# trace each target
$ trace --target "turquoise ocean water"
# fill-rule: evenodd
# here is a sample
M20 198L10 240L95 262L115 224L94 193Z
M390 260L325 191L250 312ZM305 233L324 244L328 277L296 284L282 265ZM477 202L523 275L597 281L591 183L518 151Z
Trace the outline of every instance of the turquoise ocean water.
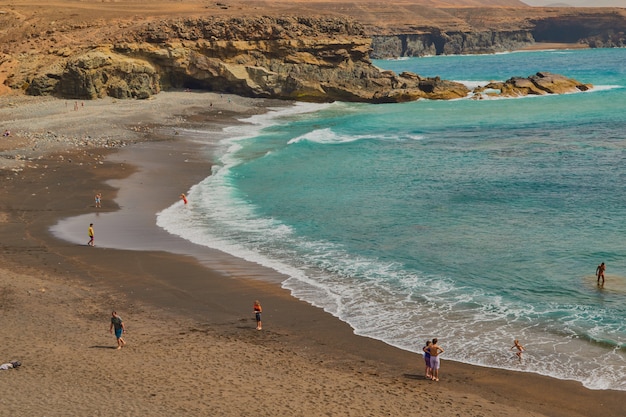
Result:
M379 105L337 103L325 105L301 104L247 120L247 125L231 128L231 138L221 143L220 162L209 176L190 190L188 208L179 202L158 214L158 224L170 232L272 268L290 277L282 283L294 296L319 306L350 324L359 333L417 353L427 338L438 337L449 359L491 367L513 369L580 381L589 388L626 390L626 54L626 49L590 50L525 52L478 56L445 56L374 62L379 67L460 81L472 86L547 70L594 84L594 91L567 95L505 99L434 101ZM607 282L604 289L597 288L594 273L600 261L607 264ZM517 337L528 351L520 365L510 348Z

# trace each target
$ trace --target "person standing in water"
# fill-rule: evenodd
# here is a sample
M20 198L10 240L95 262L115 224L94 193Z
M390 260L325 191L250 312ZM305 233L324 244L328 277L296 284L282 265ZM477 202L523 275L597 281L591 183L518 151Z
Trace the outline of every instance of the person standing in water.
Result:
M525 350L525 348L520 344L519 340L515 339L514 341L514 345L511 347L511 351L513 349L517 349L516 356L518 356L520 363L522 360L522 354Z
M255 315L257 325L256 330L262 330L262 325L261 318L262 308L259 301L255 299L253 307L253 312Z
M596 271L597 279L597 285L602 286L603 288L605 281L605 271L606 267L604 262L603 262L597 267Z
M183 192L180 196L180 197L185 205L187 205L188 202L186 197L184 193Z
M100 208L101 206L101 193L97 193L95 196L95 206L96 208Z

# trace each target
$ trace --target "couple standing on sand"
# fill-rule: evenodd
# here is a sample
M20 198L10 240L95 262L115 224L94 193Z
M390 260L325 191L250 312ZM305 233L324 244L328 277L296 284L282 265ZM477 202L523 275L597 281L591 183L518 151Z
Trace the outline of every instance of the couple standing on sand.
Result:
M444 349L439 346L437 338L434 338L432 341L428 340L423 348L425 364L425 378L435 381L439 381L440 354L444 353ZM518 356L520 363L522 360L522 353L526 350L520 343L518 339L514 340L514 346L510 349L517 349L516 355Z
M444 349L438 345L438 339L434 338L432 341L428 340L423 348L425 364L425 378L435 381L439 382L439 374L440 360L439 355L444 353Z

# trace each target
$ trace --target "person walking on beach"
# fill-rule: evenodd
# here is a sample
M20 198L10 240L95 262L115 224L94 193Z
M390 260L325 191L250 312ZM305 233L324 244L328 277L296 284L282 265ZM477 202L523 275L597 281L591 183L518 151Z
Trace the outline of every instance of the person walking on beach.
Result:
M183 192L180 196L180 197L182 200L185 206L186 204L187 206L188 201L184 193Z
M432 379L432 372L430 364L431 357L430 352L430 347L433 343L429 340L427 340L425 345L422 350L423 350L425 365L425 378L428 379Z
M113 333L113 330L115 330L115 336L117 340L117 349L121 349L126 343L122 336L126 332L124 323L121 317L116 313L118 312L114 311L112 313L110 328L110 333Z
M511 347L511 351L513 349L517 349L516 356L518 356L520 363L522 360L522 353L524 352L525 348L520 344L519 340L515 339L514 341L514 345Z
M101 206L101 193L97 193L95 196L95 206L96 208L100 208Z
M603 288L605 281L605 274L604 274L606 267L604 262L603 262L597 267L596 271L597 281L597 285L602 286ZM601 283L599 282L602 281Z
M256 301L255 299L253 307L253 312L255 315L257 325L256 330L262 330L262 325L261 318L262 308L260 303L257 299Z
M430 367L431 365L431 380L439 382L439 376L440 360L439 355L444 353L444 349L438 345L438 339L434 338L429 348L429 352L431 356Z
M87 244L89 246L94 246L94 234L93 223L90 223L88 230L88 234L90 239Z

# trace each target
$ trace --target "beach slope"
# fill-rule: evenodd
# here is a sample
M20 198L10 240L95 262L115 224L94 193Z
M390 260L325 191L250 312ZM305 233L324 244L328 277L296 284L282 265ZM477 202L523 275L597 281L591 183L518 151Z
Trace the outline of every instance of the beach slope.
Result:
M278 103L205 93L172 92L147 101L96 100L74 108L74 102L27 97L5 98L0 109L0 128L11 128L11 136L0 142L1 165L0 208L0 307L5 334L0 350L0 362L22 361L22 368L0 372L2 414L15 416L124 415L308 415L410 415L426 413L447 416L554 416L623 415L624 392L587 390L577 383L525 373L475 367L443 360L440 383L424 379L422 356L354 335L350 327L325 312L294 299L276 283L276 273L211 250L198 250L206 258L155 250L132 251L98 247L98 216L114 212L132 212L132 216L154 218L153 207L167 207L208 172L213 160L197 152L199 144L186 141L181 129L197 122L213 127L218 141L224 126L240 123L237 119L266 111ZM59 240L48 231L59 219L84 214L93 215L96 231L96 248ZM117 351L114 336L108 332L111 310L117 310L127 326L126 347ZM131 207L122 195L127 190L150 201L149 209ZM258 298L263 304L263 331L257 331L251 304ZM145 242L162 233L152 224L136 232ZM136 175L157 169L160 188ZM95 209L92 196L98 191L103 193L103 208ZM441 341L448 348L454 340ZM85 224L83 240L88 242Z

